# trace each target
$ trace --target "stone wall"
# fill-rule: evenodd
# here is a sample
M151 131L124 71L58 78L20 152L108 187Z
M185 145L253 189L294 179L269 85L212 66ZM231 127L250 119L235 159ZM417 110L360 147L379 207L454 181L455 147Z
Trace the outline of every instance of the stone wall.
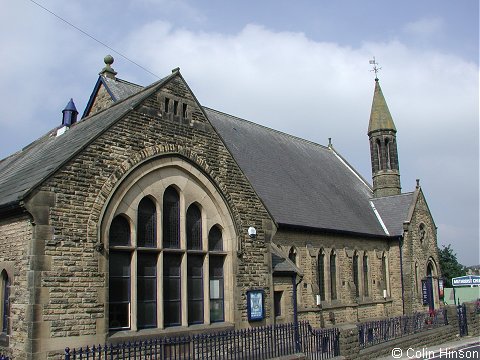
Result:
M347 325L339 326L340 332L340 355L347 359L354 359L367 360L392 354L392 350L396 348L401 350L405 358L408 354L412 359L417 351L423 352L428 355L429 348L459 338L459 334L458 319L455 306L449 306L447 309L448 325L441 326L437 328L428 330L403 337L363 349L360 349L358 341L358 331L356 325ZM479 331L480 314L475 313L475 307L472 302L467 305L467 314L469 330L468 335L474 338L480 334Z
M109 107L113 104L113 101L110 95L102 84L101 84L99 88L88 115L92 115Z
M292 247L295 249L297 266L302 270L303 280L298 286L298 306L300 319L310 321L314 327L332 326L344 323L352 323L380 317L402 315L401 287L398 243L394 241L353 236L280 229L275 235L273 241L281 247L286 257ZM326 299L322 302L321 306L316 306L316 296L319 292L318 275L318 257L321 250L325 254L324 269L324 278ZM337 300L331 300L329 255L333 249L336 254L336 266ZM359 298L356 298L355 287L353 279L353 257L355 253L359 253ZM382 271L382 255L387 257L388 277L388 293L387 300L383 298L384 281ZM366 251L367 256L368 270L367 280L368 288L368 297L364 293L363 255Z
M132 169L150 159L165 156L173 156L185 159L209 177L229 207L237 235L236 265L234 271L237 288L234 298L235 323L240 327L248 326L246 308L246 290L252 288L263 288L266 298L266 317L265 324L273 322L271 304L272 292L270 255L266 244L274 230L271 219L248 182L223 144L210 125L181 77L177 76L165 86L92 142L73 159L66 164L34 194L27 206L34 206L38 193L55 200L38 210L36 217L48 219L47 238L36 247L37 255L43 260L41 269L41 286L38 290L39 325L33 332L39 346L33 351L39 359L45 357L47 352L64 348L104 342L107 336L106 309L104 301L108 282L107 272L108 264L104 253L95 250L95 245L104 241L98 234L103 211L118 182ZM168 115L163 106L165 96L188 105L187 117ZM257 239L250 239L246 233L249 225L257 228Z
M293 308L294 308L293 301L293 292L292 277L274 276L273 279L274 287L274 291L282 291L282 296L281 307L282 311L281 316L275 318L275 323L281 324L286 323L290 323L294 321L294 317Z
M427 267L429 263L433 268L433 292L436 309L440 306L437 281L441 274L440 266L437 247L437 232L436 227L421 189L417 187L416 194L416 201L411 218L410 222L406 228L402 250L404 262L403 271L404 275L405 297L405 309L407 313L429 310L422 303L422 297L421 280L427 276Z
M29 305L30 296L29 289L31 268L32 264L29 257L31 240L34 229L29 217L25 215L21 215L13 217L0 219L0 256L0 272L4 270L7 272L10 282L10 303L7 338L2 338L0 345L0 353L9 356L15 353L15 359L26 359L26 348L29 344L28 338L29 320L32 314Z

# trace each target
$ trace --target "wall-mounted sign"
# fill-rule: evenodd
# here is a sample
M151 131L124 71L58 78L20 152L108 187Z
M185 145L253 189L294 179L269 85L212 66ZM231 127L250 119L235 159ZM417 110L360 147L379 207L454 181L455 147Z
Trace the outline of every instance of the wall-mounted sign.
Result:
M480 276L472 275L468 275L470 276L464 276L460 277L452 278L452 284L454 287L459 286L480 286Z
M264 310L264 294L263 290L252 290L247 292L247 303L248 321L259 321L263 320L265 315Z

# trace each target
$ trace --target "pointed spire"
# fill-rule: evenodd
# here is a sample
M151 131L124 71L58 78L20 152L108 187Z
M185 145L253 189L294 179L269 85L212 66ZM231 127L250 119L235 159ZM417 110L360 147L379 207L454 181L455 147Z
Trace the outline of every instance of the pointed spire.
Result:
M108 55L104 57L105 66L99 74L109 78L114 79L117 74L117 72L111 67L112 63L113 65L114 59L111 55Z
M368 130L368 135L375 131L382 130L391 130L396 132L396 130L393 119L391 115L386 102L380 86L378 78L375 78L375 87Z

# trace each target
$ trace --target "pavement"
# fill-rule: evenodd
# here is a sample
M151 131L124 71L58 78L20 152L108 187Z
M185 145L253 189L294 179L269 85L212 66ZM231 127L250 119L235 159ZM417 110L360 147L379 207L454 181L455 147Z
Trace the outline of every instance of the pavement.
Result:
M480 344L480 336L465 336L463 337L459 337L456 339L445 343L437 345L425 347L405 348L398 348L392 349L392 353L389 356L377 358L377 360L406 359L424 359L433 358L443 352L443 353L468 347Z

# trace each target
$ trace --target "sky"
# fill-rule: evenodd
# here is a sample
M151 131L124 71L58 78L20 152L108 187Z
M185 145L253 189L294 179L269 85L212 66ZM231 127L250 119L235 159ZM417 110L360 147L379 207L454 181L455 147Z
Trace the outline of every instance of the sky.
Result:
M165 76L178 67L201 104L323 145L331 138L334 148L371 183L370 157L367 131L375 78L368 61L375 57L381 69L378 75L383 92L396 125L402 188L404 192L414 191L418 178L438 230L438 246L450 244L462 265L480 264L479 234L479 0L413 0L395 1L373 0L300 1L266 0L262 1L126 0L121 1L99 0L0 0L0 159L10 155L61 123L61 112L71 97L82 114L107 54L116 58L113 66L120 78L145 86Z

